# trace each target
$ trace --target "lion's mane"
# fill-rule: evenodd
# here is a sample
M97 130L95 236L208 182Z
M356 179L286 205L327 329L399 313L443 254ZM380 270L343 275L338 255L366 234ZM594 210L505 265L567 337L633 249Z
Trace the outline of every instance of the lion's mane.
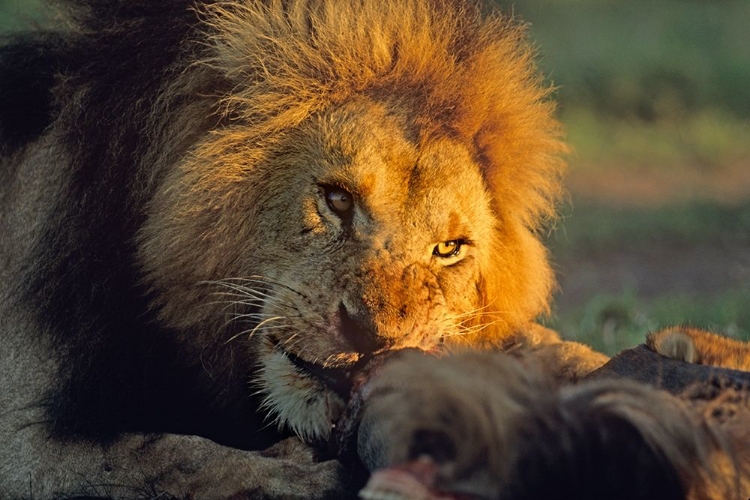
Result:
M496 342L547 310L552 281L547 256L535 233L545 219L551 218L561 191L564 146L547 87L537 74L523 27L505 17L481 15L478 5L460 0L351 2L320 0L222 2L73 0L58 4L68 27L54 32L42 32L5 44L0 55L0 65L9 78L0 83L0 128L5 156L22 157L24 145L48 137L62 146L55 150L66 193L51 202L48 221L24 275L21 300L35 315L71 371L61 375L59 391L48 398L60 433L168 427L188 433L203 421L214 421L223 408L247 407L242 374L231 361L240 354L217 347L224 339L208 338L215 329L195 306L203 299L190 288L191 271L230 258L234 250L195 246L217 234L236 239L242 228L214 223L216 200L230 200L238 178L271 153L279 138L313 115L360 95L401 100L408 103L418 142L440 134L459 139L481 164L498 222L492 245L498 257L483 273L479 289L484 303L507 313L473 342ZM219 406L186 415L168 411L189 400L195 388L186 382L205 367L184 361L186 350L200 353L201 364L217 364ZM249 424L234 408L225 417L245 429ZM226 426L210 435L220 441L237 430ZM251 201L264 186L242 194ZM10 166L1 173L9 179L18 174Z
M553 116L554 106L532 60L533 52L525 40L524 28L510 18L481 16L479 7L468 1L398 1L341 3L328 1L219 3L205 6L199 12L205 23L207 47L169 87L164 99L179 102L181 96L204 95L203 109L210 110L226 125L198 144L183 172L174 181L192 194L183 201L163 196L156 201L157 210L205 215L205 223L178 224L164 221L155 227L146 246L146 260L153 259L149 267L168 276L194 258L188 251L160 252L167 242L174 248L189 249L192 242L209 232L215 200L229 198L239 178L272 153L278 138L313 115L361 95L397 98L415 112L411 118L419 135L417 143L442 133L459 139L482 165L499 222L494 243L498 257L482 278L484 300L495 310L506 311L496 331L503 335L547 310L552 282L546 253L535 237L544 219L553 218L555 205L561 193L562 155L566 150L558 123ZM182 123L168 128L181 137L168 137L161 150L169 163L184 131L195 129L193 112L177 114ZM165 315L178 315L167 302ZM240 228L224 227L226 234L235 234ZM188 296L176 303L183 309ZM257 197L258 188L248 196Z

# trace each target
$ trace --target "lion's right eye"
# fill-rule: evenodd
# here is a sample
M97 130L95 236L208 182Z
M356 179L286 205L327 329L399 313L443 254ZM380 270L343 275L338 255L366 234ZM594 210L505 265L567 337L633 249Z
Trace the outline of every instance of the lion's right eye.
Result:
M354 198L351 193L337 186L324 186L325 196L328 207L335 213L341 217L348 217L353 209L354 203Z
M459 254L464 243L462 240L451 240L449 241L441 242L434 247L433 251L433 255L442 258L448 258L453 257Z

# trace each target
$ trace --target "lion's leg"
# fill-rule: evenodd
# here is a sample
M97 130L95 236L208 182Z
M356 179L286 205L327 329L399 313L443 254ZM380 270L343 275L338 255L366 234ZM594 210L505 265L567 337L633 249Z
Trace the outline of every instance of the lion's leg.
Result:
M693 363L745 371L750 371L750 343L735 340L697 328L684 326L673 326L648 335L646 345L657 353L670 358Z
M49 435L44 416L23 410L11 411L4 407L0 420L0 437L4 450L0 460L0 498L41 500L77 497L98 497L116 499L190 498L207 500L242 499L305 499L344 498L346 493L344 469L338 461L317 462L310 448L294 437L261 452L251 452L230 448L201 437L170 434L125 434L106 444L82 439L60 440Z
M516 343L523 353L532 353L538 364L541 368L558 380L570 382L578 380L604 365L610 358L604 354L596 351L590 347L574 341L563 341L556 332L537 324L533 324L516 335Z
M241 499L341 498L344 493L342 467L337 461L316 462L310 449L297 440L287 440L264 452L249 452L222 446L202 437L167 434L124 434L106 443L80 437L58 438L50 432L54 418L53 408L39 402L39 395L48 393L57 381L58 368L51 353L32 333L31 325L20 313L0 317L1 346L0 355L0 441L4 451L0 455L0 498L41 500L76 497L102 497L116 499L154 498Z
M577 381L604 365L610 359L605 354L598 352L583 344L572 341L562 341L533 347L531 351L538 364L559 380L571 382Z
M6 448L0 468L0 488L3 498L31 498L39 500L86 496L116 499L156 498L237 499L300 499L341 497L345 494L342 466L336 461L316 463L309 448L296 439L289 439L264 452L248 452L226 447L196 436L126 434L108 445L79 441L63 442L49 438L40 425L19 430L11 435L3 434L3 443Z

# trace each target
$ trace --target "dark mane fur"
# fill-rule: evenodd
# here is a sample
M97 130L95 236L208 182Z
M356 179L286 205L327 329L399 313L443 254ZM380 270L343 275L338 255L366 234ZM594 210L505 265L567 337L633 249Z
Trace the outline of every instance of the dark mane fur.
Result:
M60 356L74 359L65 365L75 367L56 394L47 395L56 419L54 430L62 435L93 433L101 437L130 427L157 431L161 421L177 431L190 432L212 408L198 409L194 415L175 415L167 409L182 407L180 399L188 400L190 388L184 382L197 367L179 363L179 351L151 321L145 290L139 284L134 254L135 236L160 173L144 162L148 140L160 131L150 115L183 50L192 50L185 42L198 21L189 1L151 2L130 0L115 2L95 0L63 4L76 27L68 31L36 33L8 40L0 49L0 70L4 76L0 88L0 123L2 154L16 153L50 127L55 114L65 152L58 168L67 170L67 195L60 199L31 260L36 266L28 269L22 299L41 321L40 330L49 333ZM220 441L227 429L212 436ZM182 386L185 393L173 390Z
M55 74L64 64L62 51L58 49L64 42L61 36L53 33L36 35L26 35L15 38L7 38L0 41L0 69L4 77L0 80L0 156L10 156L26 143L38 137L50 123L56 107L51 90L55 80Z
M473 0L445 0L393 2L411 18L408 30L378 2L348 5L348 27L339 38L341 17L336 13L321 14L315 30L309 30L310 18L296 19L286 8L308 5L282 2L237 4L212 2L129 0L59 0L56 5L69 19L59 31L40 32L11 40L0 49L0 68L18 81L0 84L1 101L18 103L0 112L3 153L23 155L25 146L48 133L50 142L62 148L54 165L62 171L65 194L56 200L25 274L22 298L71 371L60 375L57 393L48 395L58 434L107 433L128 429L157 430L167 421L171 429L217 438L248 433L192 428L200 423L233 420L244 428L251 427L247 414L216 418L217 408L197 408L194 415L173 414L202 389L195 381L201 361L178 343L154 321L154 300L143 282L143 259L136 260L136 239L168 165L224 120L242 120L243 128L203 145L202 154L226 157L243 144L262 144L261 139L292 128L312 114L363 92L388 94L418 88L420 119L428 135L430 122L445 123L481 156L489 185L509 208L496 207L509 232L523 235L525 272L500 266L486 272L481 293L498 308L513 310L500 336L546 308L551 280L545 252L532 234L539 221L553 216L565 150L545 87L533 66L533 51L523 42L524 27L499 16L483 21ZM210 390L224 392L203 398L252 413L241 373L222 373ZM353 43L370 16L383 23L382 30L371 30L369 43ZM232 371L231 352L208 354ZM267 39L276 33L282 46L281 59ZM386 60L369 46L387 47ZM28 111L34 119L17 129ZM328 4L309 2L311 11ZM185 339L195 332L178 332Z

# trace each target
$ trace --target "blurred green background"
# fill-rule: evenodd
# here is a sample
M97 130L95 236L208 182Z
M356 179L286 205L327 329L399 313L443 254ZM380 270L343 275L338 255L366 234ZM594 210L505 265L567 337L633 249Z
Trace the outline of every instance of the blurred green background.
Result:
M750 339L750 0L523 0L516 2L495 0L498 6L530 23L530 33L539 50L541 68L557 88L560 113L575 151L567 180L570 196L555 227L549 230L548 241L554 256L560 284L554 314L544 321L570 338L578 339L610 354L641 342L647 332L668 324L685 323L710 328L741 338ZM0 30L17 29L22 23L49 22L55 14L39 8L39 0L0 0Z
M526 0L514 3L496 0L500 7L530 23L531 38L538 44L540 67L556 87L561 116L574 149L568 174L569 202L562 207L562 216L548 237L555 258L560 284L554 315L545 322L570 337L612 353L641 342L645 334L667 324L684 323L714 329L736 337L750 340L750 1L741 0Z
M42 0L0 0L0 33L22 29L27 26L42 22L48 19L48 12L42 6Z

